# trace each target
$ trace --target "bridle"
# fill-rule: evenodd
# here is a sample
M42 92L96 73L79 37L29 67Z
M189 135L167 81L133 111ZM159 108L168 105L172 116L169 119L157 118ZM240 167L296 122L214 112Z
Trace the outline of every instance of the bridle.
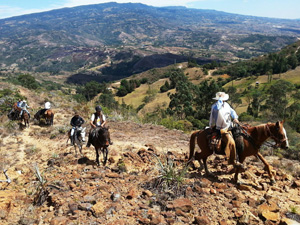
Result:
M280 139L273 134L270 129L268 125L268 124L265 125L266 127L267 132L269 132L269 137L273 139L276 143L277 144L273 146L276 147L280 146L284 141L288 141L287 140L286 134L284 138ZM277 130L280 128L276 128Z
M268 124L265 124L266 129L269 134L267 134L269 137L273 139L276 143L275 145L272 143L268 141L266 141L262 144L269 147L276 148L280 146L284 141L287 141L287 138L285 134L285 138L280 139L273 134L270 129ZM239 123L238 122L238 126L242 129L242 134L254 147L258 148L261 146L257 146L255 143L255 140L249 135L248 131L249 130L244 128L245 126Z

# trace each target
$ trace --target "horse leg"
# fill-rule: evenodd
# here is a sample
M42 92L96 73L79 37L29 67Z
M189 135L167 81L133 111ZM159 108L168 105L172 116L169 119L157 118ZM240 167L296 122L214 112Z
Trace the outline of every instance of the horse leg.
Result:
M236 183L237 185L239 177L239 173L244 169L240 167L236 167L238 168L235 168L235 172L233 180L235 184ZM246 157L243 155L239 155L239 162L242 163L243 163Z
M106 165L108 153L108 149L109 148L105 147L102 149L103 153L103 157L104 161L103 164Z
M78 144L80 154L83 155L82 152L82 145L80 141L79 146Z
M269 164L268 163L261 154L262 153L257 152L259 153L256 154L258 158L262 161L265 166L266 169L269 175L271 183L272 184L276 183L276 182L273 175L271 171L271 168Z
M96 162L98 166L100 166L99 157L99 151L100 149L95 147L96 155Z
M200 168L202 169L204 165L205 173L208 176L215 176L208 170L207 163L207 159L210 154L211 156L211 153L205 154L205 156L203 152L198 153L197 151L195 154L195 159L199 161L197 162L199 162L201 167ZM203 165L202 163L203 160Z

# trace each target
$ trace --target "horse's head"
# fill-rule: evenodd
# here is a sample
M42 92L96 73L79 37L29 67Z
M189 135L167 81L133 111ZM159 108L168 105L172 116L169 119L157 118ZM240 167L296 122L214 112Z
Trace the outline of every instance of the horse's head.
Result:
M109 141L110 135L108 130L109 129L105 127L101 127L98 131L98 137L99 141L101 144L101 145L105 146L109 146Z
M288 139L287 136L286 131L283 125L284 124L284 120L282 121L278 121L275 123L268 126L270 133L270 137L276 142L276 146L281 148L284 149L288 149L289 147Z

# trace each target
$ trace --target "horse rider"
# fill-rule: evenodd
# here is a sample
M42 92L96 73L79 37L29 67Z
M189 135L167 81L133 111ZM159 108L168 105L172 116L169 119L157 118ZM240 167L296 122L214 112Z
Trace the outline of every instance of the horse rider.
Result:
M15 105L13 105L11 110L8 115L13 116L11 117L17 118L20 116L18 115L19 113L17 109L19 107L20 108L21 99L20 99L15 103L13 104Z
M95 109L96 112L93 113L90 120L91 129L89 133L89 137L88 142L86 146L89 147L90 147L91 143L90 142L95 135L96 133L97 128L104 127L106 123L106 118L102 111L102 107L100 106L96 106ZM112 143L109 136L109 144L113 144Z
M28 105L26 100L24 100L20 102L18 107L22 108L21 109L21 111L19 116L21 119L21 117L23 113L23 111L26 111L30 119L30 114L28 110L27 109L31 107L29 106Z
M17 103L17 107L21 107L21 104L22 100L20 98Z
M44 105L44 109L39 110L36 114L35 116L38 118L40 118L41 115L45 114L46 111L51 108L51 103L50 102L46 102Z
M76 111L70 122L70 124L72 127L70 135L71 136L70 140L71 138L71 144L73 145L74 143L73 136L75 132L75 130L80 130L81 132L82 142L85 142L85 131L83 130L86 130L82 128L81 125L85 123L84 119L81 117L80 117L78 112Z
M242 164L237 161L236 146L232 134L229 130L233 125L231 118L232 117L234 123L239 123L238 118L238 116L234 109L226 102L229 98L229 95L224 92L218 92L217 91L215 99L214 97L213 99L218 101L212 105L211 109L210 120L209 125L211 129L215 128L221 136L222 142L226 145L225 149L225 153L228 160L228 164L237 167L241 168Z

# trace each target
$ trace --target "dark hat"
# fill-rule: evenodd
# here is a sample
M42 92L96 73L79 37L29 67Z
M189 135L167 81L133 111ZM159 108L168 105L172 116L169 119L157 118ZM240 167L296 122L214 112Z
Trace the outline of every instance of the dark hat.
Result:
M96 106L95 109L97 111L102 111L102 107L100 106Z

